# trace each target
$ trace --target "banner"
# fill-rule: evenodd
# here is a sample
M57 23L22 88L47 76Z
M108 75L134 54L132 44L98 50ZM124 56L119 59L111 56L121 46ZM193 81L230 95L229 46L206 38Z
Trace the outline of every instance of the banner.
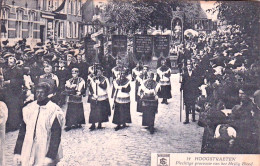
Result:
M153 49L153 36L151 35L135 35L134 38L134 54L136 59L139 60L147 61L151 61L152 57Z
M113 35L112 38L112 55L115 57L125 55L127 54L127 36L125 35Z
M94 60L95 62L96 54L96 48L95 50L94 46L96 43L95 41L90 38L92 37L87 36L89 37L85 37L85 55L86 59L89 64L93 64Z
M168 35L157 35L155 36L154 37L154 52L156 57L161 57L159 56L167 57L169 54L169 50L170 36Z

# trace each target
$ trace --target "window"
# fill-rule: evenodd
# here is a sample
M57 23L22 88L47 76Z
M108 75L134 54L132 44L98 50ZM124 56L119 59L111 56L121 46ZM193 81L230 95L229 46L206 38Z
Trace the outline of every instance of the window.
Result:
M48 9L46 10L51 11L53 10L52 0L51 2L51 0L47 0L48 4L46 5L48 5Z
M73 37L76 38L77 38L77 23L75 22L74 24L73 22L74 26L73 30L75 31L73 31L74 33Z
M57 9L59 5L58 0L54 0L53 2L54 6L53 4L53 9L56 10Z
M71 14L74 14L74 5L72 0L71 1L70 3L71 7Z
M10 10L6 8L3 8L1 12L1 16L0 16L2 19L2 24L5 28L5 32L7 33L1 33L1 37L4 38L8 38L8 19Z
M28 18L29 16L28 21L28 32L29 38L33 38L34 24L35 19L36 21L36 13L32 11L30 12L29 13Z
M77 15L77 11L78 13L77 8L77 0L74 0L74 7L73 5L74 9L73 8L74 12L74 13L72 14Z
M60 32L59 30L59 36L60 38L64 38L64 22L60 22L60 26L59 28Z
M16 37L18 38L22 38L22 23L23 11L19 9L18 9L16 13L17 18L16 25Z
M71 14L71 9L72 11L71 4L72 4L71 0L69 0L68 5L68 14Z
M78 5L78 15L80 16L82 11L80 10L82 10L81 7L81 0L79 0Z
M67 36L68 38L72 38L73 36L73 26L72 22L68 22L67 32Z

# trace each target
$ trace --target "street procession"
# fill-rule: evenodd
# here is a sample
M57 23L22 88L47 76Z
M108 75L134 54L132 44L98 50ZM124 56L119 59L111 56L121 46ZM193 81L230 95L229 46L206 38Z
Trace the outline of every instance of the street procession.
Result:
M135 165L151 165L151 153L260 154L260 67L259 44L259 2L255 1L209 1L183 1L168 0L164 1L134 0L124 1L110 0L2 0L0 8L1 13L0 70L0 166L30 166Z

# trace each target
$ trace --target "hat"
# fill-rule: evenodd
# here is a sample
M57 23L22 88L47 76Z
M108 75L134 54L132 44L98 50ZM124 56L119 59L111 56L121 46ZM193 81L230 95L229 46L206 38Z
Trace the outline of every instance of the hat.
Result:
M4 57L3 55L4 58L15 57L15 54L13 54L9 52L8 52L6 53L5 53Z
M25 52L31 51L31 49L29 48L25 48L24 51Z
M73 68L71 72L73 73L77 72L75 73L79 73L79 69L77 68Z

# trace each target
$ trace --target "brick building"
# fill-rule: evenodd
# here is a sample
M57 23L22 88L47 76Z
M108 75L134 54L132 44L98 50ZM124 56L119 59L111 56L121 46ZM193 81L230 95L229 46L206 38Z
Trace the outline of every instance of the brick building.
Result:
M56 42L61 41L72 41L80 40L82 32L82 4L86 0L3 0L2 4L1 17L2 24L1 29L1 40L3 41L7 39L9 40L9 45L12 45L16 42L26 37L28 43L33 45L39 42L47 42L51 40Z

